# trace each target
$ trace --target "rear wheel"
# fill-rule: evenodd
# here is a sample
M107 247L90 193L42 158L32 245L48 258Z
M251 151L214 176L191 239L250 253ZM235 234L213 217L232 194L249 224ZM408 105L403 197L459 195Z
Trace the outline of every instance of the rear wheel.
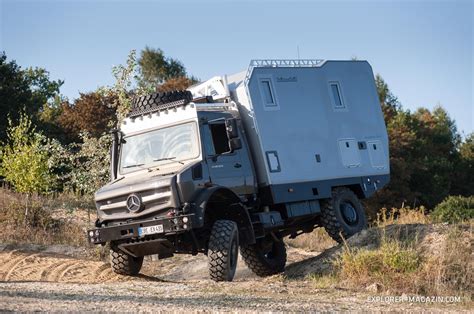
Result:
M282 239L277 240L270 236L268 236L252 245L242 245L240 251L242 256L248 268L257 275L263 277L272 275L283 272L285 267L287 257L285 244Z
M211 279L215 281L232 281L234 277L237 265L239 241L238 236L238 229L237 225L234 221L226 220L217 220L213 225L208 245L209 270Z
M321 221L323 226L329 235L336 241L340 243L346 238L348 238L366 228L367 223L364 209L356 194L351 190L347 188L335 188L332 193L332 198L321 203Z
M139 273L143 263L144 257L134 257L122 251L113 243L111 243L110 257L111 263L112 268L114 272L119 274L126 275L134 276Z

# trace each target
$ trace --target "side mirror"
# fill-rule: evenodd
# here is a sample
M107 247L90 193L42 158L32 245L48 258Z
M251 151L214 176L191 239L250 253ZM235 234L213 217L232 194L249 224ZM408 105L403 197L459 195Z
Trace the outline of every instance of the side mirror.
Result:
M233 139L238 138L238 130L237 121L235 118L225 119L225 124L227 135L229 139Z
M231 152L238 150L242 148L242 143L240 138L231 138L233 139L229 139L229 147Z

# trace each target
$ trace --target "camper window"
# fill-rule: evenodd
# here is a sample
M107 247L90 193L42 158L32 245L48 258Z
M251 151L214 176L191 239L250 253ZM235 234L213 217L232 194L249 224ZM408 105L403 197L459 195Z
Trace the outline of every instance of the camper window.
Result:
M333 106L336 108L343 108L345 107L341 96L339 84L338 82L331 82L330 85L331 92L332 94Z
M278 108L277 100L276 99L272 82L271 78L260 78L259 82L260 84L260 89L264 106L264 108L267 108L273 110L277 110Z
M274 101L271 89L270 81L268 80L262 80L262 87L266 105L274 105Z

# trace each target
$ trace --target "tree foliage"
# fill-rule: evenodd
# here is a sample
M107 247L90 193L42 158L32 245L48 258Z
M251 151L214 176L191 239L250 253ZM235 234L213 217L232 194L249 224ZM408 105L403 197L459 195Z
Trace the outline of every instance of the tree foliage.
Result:
M166 92L176 90L185 90L190 86L196 83L198 81L194 78L182 77L178 77L176 78L172 78L168 80L164 83L158 86L157 89L158 92Z
M8 181L12 183L16 191L24 193L40 193L52 191L55 187L55 181L48 166L48 151L44 150L44 137L35 132L32 122L26 114L22 113L16 126L11 119L8 119L8 126L7 133L8 139L7 144L3 147L1 157L0 173Z
M93 137L86 133L81 133L81 137L82 143L73 145L70 149L73 152L70 156L70 161L71 169L67 184L68 189L81 194L94 194L98 189L109 181L109 169L110 159L109 148L111 144L111 139L109 134L105 134L98 138Z
M452 174L453 180L451 188L451 194L456 195L463 195L465 196L474 195L474 133L470 133L460 145L459 150L459 157L455 165L454 170Z
M80 140L80 132L86 132L93 137L97 138L114 127L117 121L115 104L117 103L117 96L113 94L105 95L97 92L86 93L80 93L80 97L71 104L68 102L63 102L61 106L61 112L57 120L67 136L69 138L76 142Z
M186 71L184 65L178 60L170 57L166 57L161 49L154 49L147 46L141 53L138 63L140 68L140 77L139 84L143 86L157 86L162 84L169 79L181 77L186 77Z
M468 137L463 144L454 122L440 105L431 111L423 107L413 113L403 109L381 76L377 74L376 79L377 89L387 128L389 143L391 178L389 185L377 193L375 197L367 201L368 205L375 211L382 207L398 207L402 204L413 206L424 205L432 208L450 194L454 193L468 196L474 193L473 185L469 176L472 172L473 166L473 160L469 158L469 144L473 141ZM455 177L453 173L459 173Z
M54 81L49 78L49 72L40 68L29 68L24 70L13 61L7 61L7 57L4 52L0 54L0 141L5 141L6 137L6 130L8 122L7 117L11 119L13 123L17 123L20 118L20 112L24 112L27 115L35 122L37 121L37 115L47 103L53 100L59 93L59 89L64 82L60 80Z

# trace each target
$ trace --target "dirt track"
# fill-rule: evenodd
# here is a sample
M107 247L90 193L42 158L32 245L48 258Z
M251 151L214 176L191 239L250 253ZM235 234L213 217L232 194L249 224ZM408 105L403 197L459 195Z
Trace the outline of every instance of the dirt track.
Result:
M254 276L240 259L235 281L231 283L215 283L207 279L207 262L205 256L180 256L160 261L146 260L141 277L130 278L114 274L107 263L79 259L55 253L4 251L0 253L0 310L44 311L59 310L99 310L128 311L187 310L200 311L204 310L297 311L370 310L416 310L426 309L426 305L401 303L393 304L388 309L386 303L372 303L367 301L369 294L357 293L343 289L315 289L313 283L303 278L283 279L279 276L262 279ZM291 260L287 269L292 272L292 263L309 258L313 260L317 258L300 250L290 249ZM453 308L448 305L430 307L431 311L445 311Z

